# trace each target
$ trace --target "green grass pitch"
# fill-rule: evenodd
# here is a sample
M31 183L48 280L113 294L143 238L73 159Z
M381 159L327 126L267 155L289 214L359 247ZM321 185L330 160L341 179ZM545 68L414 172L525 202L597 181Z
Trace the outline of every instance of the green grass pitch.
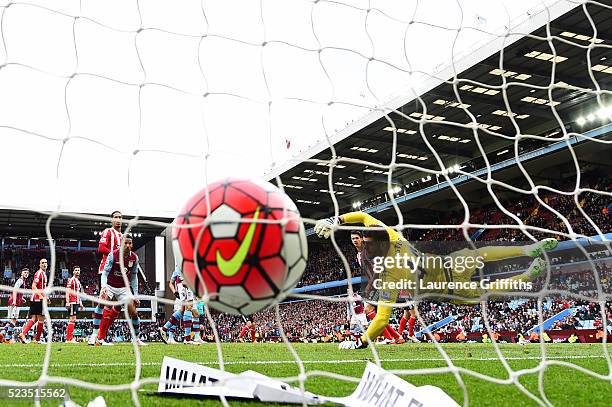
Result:
M132 345L122 344L111 347L90 347L84 345L53 344L48 373L51 377L67 377L105 385L128 383L135 378L135 358ZM544 392L549 402L557 406L580 405L600 406L610 405L611 381L600 379L564 365L551 365L544 372ZM238 372L251 369L270 376L281 377L296 377L299 369L284 344L241 344L224 344L222 348L227 371ZM295 344L295 349L303 361L307 372L325 371L360 378L367 360L374 360L371 350L339 350L336 344ZM0 345L0 378L4 380L35 381L41 375L46 346L42 345ZM141 349L142 367L141 378L158 378L163 355L214 366L217 360L217 352L214 344L197 346L152 344ZM389 345L376 347L383 367L387 369L422 369L448 366L432 344L407 344L399 346ZM506 379L509 375L490 344L444 344L443 348L456 366L491 377ZM538 405L513 385L501 385L467 374L461 373L472 406L523 406ZM546 344L547 358L558 361L572 363L601 375L610 375L602 344ZM518 379L525 388L541 398L538 386L538 377L541 351L538 344L530 344L523 347L512 344L500 344L501 351L512 370L533 369ZM401 376L417 386L427 384L439 386L458 402L463 403L463 390L452 373L414 374ZM145 384L137 391L142 406L220 405L218 400L188 400L161 396L156 393L157 384ZM347 396L354 390L357 383L313 375L308 378L305 388L316 393L331 396ZM130 391L105 392L69 386L68 391L73 401L85 405L99 394L103 394L109 406L131 405ZM32 399L20 401L8 399L3 388L0 405L33 405ZM230 405L260 405L252 402L230 401ZM42 405L56 406L60 403L56 400L42 401Z

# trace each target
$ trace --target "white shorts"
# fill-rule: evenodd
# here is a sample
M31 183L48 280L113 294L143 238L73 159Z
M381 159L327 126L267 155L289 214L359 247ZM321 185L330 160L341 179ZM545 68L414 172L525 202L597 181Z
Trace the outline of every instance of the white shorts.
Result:
M120 287L118 288L107 285L105 288L109 300L121 301L131 294L130 288L128 287Z
M351 326L359 326L360 323L362 327L366 327L368 324L367 319L365 313L360 313L362 314L355 314L351 316L350 323Z
M10 305L8 307L8 314L7 318L10 319L18 319L19 317L19 307Z

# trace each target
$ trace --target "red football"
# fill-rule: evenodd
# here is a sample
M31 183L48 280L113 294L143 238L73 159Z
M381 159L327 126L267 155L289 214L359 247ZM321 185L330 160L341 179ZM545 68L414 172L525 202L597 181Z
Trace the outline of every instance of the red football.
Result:
M298 282L306 266L307 244L304 227L296 206L289 197L269 182L240 179L226 179L212 184L201 190L188 201L175 221L173 229L173 245L176 262L181 269L185 280L197 297L205 297L208 293L209 305L221 311L237 314L249 315L265 308L284 297Z

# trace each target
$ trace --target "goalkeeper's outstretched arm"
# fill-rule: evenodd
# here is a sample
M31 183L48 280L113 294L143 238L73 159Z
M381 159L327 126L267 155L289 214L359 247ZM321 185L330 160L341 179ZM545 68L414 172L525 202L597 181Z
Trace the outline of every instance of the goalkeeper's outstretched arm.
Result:
M317 221L314 228L315 233L320 237L327 239L331 234L334 226L346 224L362 224L367 227L375 225L378 225L382 227L387 227L384 223L370 215L360 211L355 212L351 212L335 217L328 218Z

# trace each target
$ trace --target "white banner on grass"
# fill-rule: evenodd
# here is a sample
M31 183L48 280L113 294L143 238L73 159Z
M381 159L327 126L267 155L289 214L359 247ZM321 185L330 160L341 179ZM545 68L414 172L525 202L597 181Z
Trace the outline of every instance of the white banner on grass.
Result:
M458 407L457 403L438 387L428 385L417 387L403 380L394 374L390 373L373 363L368 362L361 380L356 390L350 396L339 398L328 397L327 400L348 406L355 407L390 407L395 406L418 407L426 407L430 406L441 407Z
M325 401L314 394L307 392L302 393L299 389L292 387L281 381L272 379L255 371L247 371L236 374L168 357L164 357L161 369L158 393L182 395L218 397L223 396L231 398L257 399L263 402L267 402L320 404Z

